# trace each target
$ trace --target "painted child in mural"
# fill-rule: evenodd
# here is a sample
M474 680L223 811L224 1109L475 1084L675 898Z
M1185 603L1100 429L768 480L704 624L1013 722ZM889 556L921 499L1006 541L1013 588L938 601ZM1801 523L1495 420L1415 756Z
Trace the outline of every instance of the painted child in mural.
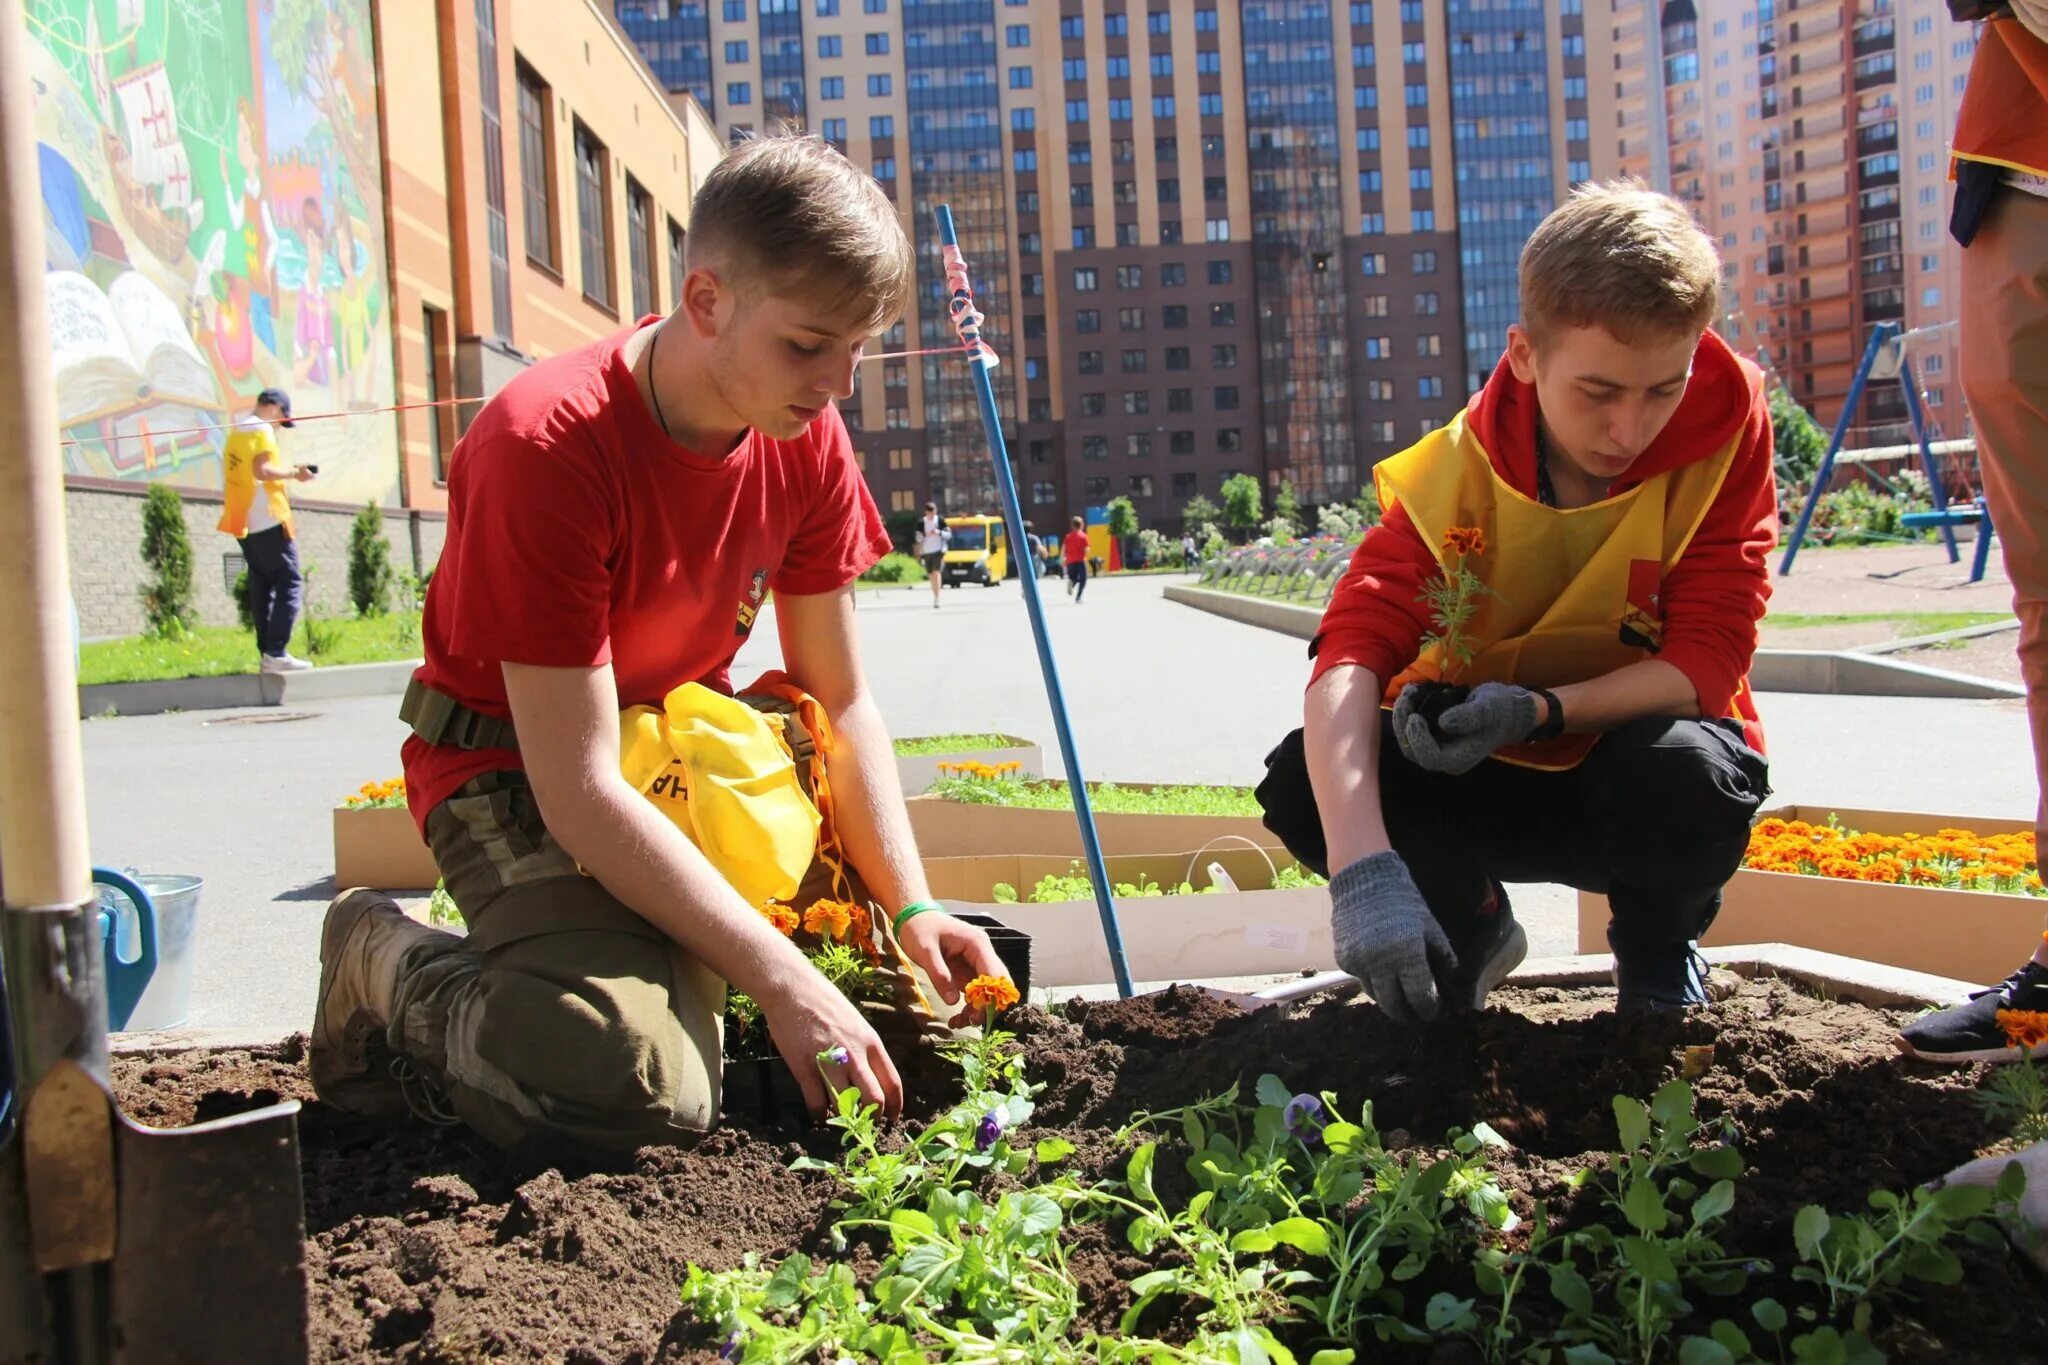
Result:
M354 215L344 208L336 215L334 235L335 253L342 282L331 298L333 339L339 383L346 405L354 410L374 407L373 385L375 377L372 346L372 326L375 309L367 244L357 235Z
M249 333L274 355L279 354L274 324L275 272L279 237L264 191L264 153L254 110L248 99L238 100L237 139L233 163L224 148L221 153L223 180L227 188L227 206L233 230L228 236L223 263L232 279L243 280L247 291L230 288L230 297L246 306Z
M300 226L305 262L295 307L293 385L327 388L333 381L331 354L334 343L333 315L327 296L324 276L329 264L327 229L320 201L309 197L302 202Z
M1717 315L1718 251L1682 205L1633 181L1585 186L1539 225L1520 256L1521 320L1506 331L1506 355L1461 415L1374 470L1386 518L1357 547L1313 641L1304 725L1276 747L1258 793L1268 825L1307 866L1331 872L1334 954L1388 1016L1409 1023L1477 1007L1527 952L1504 883L1556 883L1608 895L1619 1009L1675 1010L1706 1003L1708 982L1697 948L1746 849L1750 819L1768 790L1762 732L1748 683L1777 531L1769 416L1760 373L1708 328Z

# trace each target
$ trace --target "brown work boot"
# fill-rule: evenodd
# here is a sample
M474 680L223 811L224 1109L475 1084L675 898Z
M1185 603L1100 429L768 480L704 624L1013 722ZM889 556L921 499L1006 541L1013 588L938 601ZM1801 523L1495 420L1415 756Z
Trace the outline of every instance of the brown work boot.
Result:
M328 907L321 940L321 973L309 1051L309 1068L316 1095L338 1109L373 1116L397 1116L410 1108L400 1082L389 1067L395 1055L386 1042L401 968L418 950L430 956L460 947L461 937L412 921L388 895L359 887L341 894Z

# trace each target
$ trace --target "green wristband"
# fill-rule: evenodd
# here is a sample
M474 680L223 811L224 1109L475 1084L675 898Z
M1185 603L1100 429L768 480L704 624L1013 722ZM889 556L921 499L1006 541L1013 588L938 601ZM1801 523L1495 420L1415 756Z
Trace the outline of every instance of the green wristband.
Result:
M899 936L905 923L917 915L929 911L939 911L944 908L932 899L915 901L904 907L896 914L892 926L892 931Z

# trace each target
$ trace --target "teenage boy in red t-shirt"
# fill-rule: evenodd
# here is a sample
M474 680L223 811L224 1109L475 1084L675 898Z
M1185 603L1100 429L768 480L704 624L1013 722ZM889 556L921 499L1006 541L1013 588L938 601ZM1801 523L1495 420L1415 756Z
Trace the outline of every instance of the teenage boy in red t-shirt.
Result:
M1076 516L1071 519L1070 528L1063 541L1063 556L1068 582L1068 592L1078 604L1082 599L1089 577L1089 542L1082 517Z
M1520 257L1521 322L1508 328L1506 354L1482 390L1451 424L1375 468L1386 517L1357 547L1314 641L1304 725L1275 750L1259 793L1268 823L1307 866L1330 870L1336 959L1392 1018L1426 1022L1446 1006L1475 1009L1527 951L1502 883L1556 882L1608 895L1620 1007L1675 1010L1707 1001L1704 969L1695 948L1746 848L1750 818L1769 788L1748 676L1769 589L1765 559L1777 537L1771 429L1761 374L1712 333L1720 265L1714 245L1681 204L1632 181L1584 187L1539 225ZM1419 598L1463 571L1480 583L1470 619L1448 633ZM1419 685L1443 679L1473 685L1469 697L1429 723Z
M692 680L729 693L728 669L770 589L787 673L824 707L834 740L825 753L837 833L856 872L887 911L929 900L881 718L862 677L850 585L891 547L833 400L848 396L865 341L897 317L914 284L914 259L893 207L872 180L818 139L774 137L742 143L714 170L695 198L681 302L676 312L532 367L486 405L454 454L446 541L425 606L424 657L405 711L415 730L403 752L410 805L470 931L466 940L415 924L378 892L348 892L328 909L310 1069L328 1102L364 1112L420 1111L462 1121L501 1144L547 1133L623 1149L712 1126L719 1115L720 1017L727 982L751 996L815 1111L831 1083L897 1113L901 1081L874 1028L620 771L620 711ZM951 1004L971 976L1003 971L984 933L930 907L902 920L901 946Z

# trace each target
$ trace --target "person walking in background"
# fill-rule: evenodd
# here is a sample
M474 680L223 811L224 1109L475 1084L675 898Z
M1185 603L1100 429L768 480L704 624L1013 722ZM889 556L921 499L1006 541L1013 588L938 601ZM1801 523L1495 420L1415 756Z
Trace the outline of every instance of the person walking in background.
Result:
M1184 533L1181 545L1183 556L1183 568L1190 573L1195 572L1200 568L1196 543L1191 533Z
M223 456L224 506L218 529L237 538L246 564L250 612L264 674L292 672L312 668L311 662L291 656L287 648L302 604L303 582L286 484L311 480L318 466L282 463L272 424L292 429L290 396L282 390L265 389L258 395L252 411L240 418L226 439Z
M1089 544L1082 517L1076 516L1071 519L1070 528L1063 542L1063 554L1068 582L1068 592L1078 604L1082 599L1089 576L1088 559Z
M917 539L918 551L922 565L927 574L932 595L932 605L937 609L941 604L942 571L946 534L946 529L939 515L935 502L927 502Z
M2020 631L2018 647L2040 788L2048 792L2048 0L2013 0L2007 5L1951 0L1951 13L1959 21L1983 20L1953 140L1955 195L1951 232L1963 250L1960 373L1980 452L1983 486L2013 592ZM2002 1012L2048 1012L2048 934L2005 982L1956 1007L1924 1016L1907 1025L1896 1042L1903 1051L1922 1060L1949 1063L2013 1061L2020 1056L1997 1017ZM2037 796L2037 849L2048 831L2048 812ZM2031 1048L2034 1057L2048 1055L2048 1043Z

